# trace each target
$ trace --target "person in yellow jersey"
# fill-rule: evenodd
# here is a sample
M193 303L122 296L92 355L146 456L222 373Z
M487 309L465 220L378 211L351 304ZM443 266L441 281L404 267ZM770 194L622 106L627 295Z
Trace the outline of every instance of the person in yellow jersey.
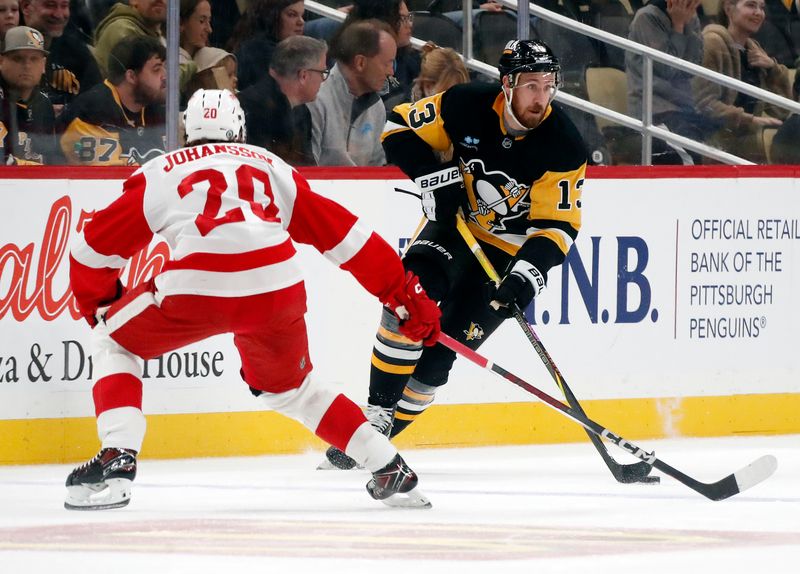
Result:
M403 258L405 268L414 272L430 297L440 303L443 332L476 350L518 306L523 310L546 286L548 270L561 264L577 236L581 222L581 195L588 158L584 141L565 113L552 103L561 82L560 62L550 48L541 41L515 40L507 44L499 60L500 84L480 83L458 84L439 94L395 107L388 118L382 139L388 162L397 165L415 182L421 193L423 211L427 219ZM433 402L436 389L446 383L456 354L441 345L424 346L401 335L397 321L385 308L372 353L367 416L373 426L392 437L404 429ZM461 208L468 226L496 269L504 271L499 287L487 284L487 277L456 228L456 213ZM355 462L332 446L322 467L353 468ZM452 161L441 163L439 153L453 147ZM493 301L501 305L497 310L488 304Z

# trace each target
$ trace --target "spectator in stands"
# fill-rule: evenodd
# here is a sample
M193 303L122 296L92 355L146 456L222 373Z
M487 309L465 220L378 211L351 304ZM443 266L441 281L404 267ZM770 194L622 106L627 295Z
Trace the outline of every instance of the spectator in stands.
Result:
M196 52L193 59L199 70L191 79L184 93L189 97L199 89L227 89L236 95L238 82L237 71L237 63L235 55L216 47L203 47Z
M758 42L781 63L789 67L800 67L800 0L765 0L766 19L772 26L764 26L756 37Z
M149 35L132 35L119 41L111 50L108 61L109 71L107 79L87 92L80 94L64 111L62 122L65 130L59 143L68 163L84 165L140 165L164 152L164 105L166 88L165 49L159 40Z
M0 142L2 149L0 165L53 163L57 156L57 152L54 128L55 120L51 103L39 88L45 69L46 51L42 34L34 28L18 26L8 30L5 35L3 52L0 58Z
M6 33L9 29L19 25L19 4L18 0L0 0L0 49L2 49L2 43Z
M36 29L44 35L45 47L49 52L44 79L42 83L42 90L51 100L57 117L61 113L62 108L81 92L87 90L102 81L100 71L88 45L76 34L65 33L70 16L70 0L21 0L20 6L26 25Z
M120 40L131 36L144 37L152 37L165 44L162 26L166 22L167 6L166 0L129 0L129 5L123 2L116 3L95 29L95 55L104 77L108 77L108 60L110 52ZM180 63L180 74L179 83L184 88L196 71L196 65L191 61Z
M385 156L380 140L386 118L385 108L378 94L393 73L393 64L397 49L392 29L384 22L372 19L356 22L345 27L332 46L333 55L336 62L331 71L329 80L321 87L317 100L309 104L312 120L312 147L315 160L318 165L376 166L385 164Z
M776 164L800 164L800 114L795 113L790 116L780 127L774 137L771 150L771 163ZM793 96L796 101L800 102L800 74L796 73L793 86Z
M222 0L213 2L211 13L214 24L209 40L209 45L217 47L222 47L226 46L232 35L234 28L242 17L246 0Z
M769 56L753 37L761 27L765 19L764 0L722 0L718 24L709 24L703 31L704 52L703 65L712 70L786 97L792 98L788 69ZM764 127L778 127L789 113L781 108L767 105L755 98L707 79L696 77L693 81L698 110L707 115L722 122L722 127L715 135L713 143L726 151L757 163L764 163L766 159L761 132Z
M211 20L211 3L207 0L181 0L179 17L180 21L180 57L182 63L190 61L198 50L208 45L209 37L212 31Z
M703 46L700 23L696 12L701 0L652 0L636 12L630 26L629 39L695 64L702 64ZM652 119L654 124L694 140L704 141L719 125L697 112L691 86L692 75L666 64L653 63ZM635 118L642 119L642 56L628 51L625 58L625 65L628 82L628 112ZM653 163L694 163L699 157L655 138L653 142Z
M468 72L459 54L453 48L443 48L429 42L422 47L421 70L419 75L414 81L410 100L414 102L420 99L440 93L457 84L466 83L470 81ZM448 162L452 159L453 148L451 144L448 149L442 152L433 150L441 163Z
M346 27L354 22L370 19L378 19L388 24L394 32L397 45L397 51L393 75L388 79L381 96L388 112L396 105L410 100L413 81L419 75L420 67L420 53L412 47L411 42L413 26L413 16L404 0L355 0L350 9L347 18L331 40L332 45L336 43L338 38Z
M329 72L326 68L327 46L323 41L303 36L292 36L279 42L273 54L268 74L240 94L239 99L245 112L248 129L248 142L266 148L294 166L316 164L311 146L312 124L309 109L305 104L314 101Z
M421 66L420 72L413 84L411 94L411 101L415 101L444 91L453 85L470 82L469 74L460 56L454 49L441 47L429 42L422 47Z
M236 28L228 46L228 51L235 53L239 64L239 87L243 89L255 83L268 73L271 57L277 43L291 35L303 35L305 6L303 0L250 0L244 17Z

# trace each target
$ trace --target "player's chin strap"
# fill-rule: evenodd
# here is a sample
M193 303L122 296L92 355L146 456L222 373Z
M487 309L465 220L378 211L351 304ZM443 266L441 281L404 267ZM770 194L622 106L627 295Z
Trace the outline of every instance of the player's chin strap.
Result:
M513 110L512 104L513 98L513 92L516 87L516 74L509 74L509 87L508 88L504 85L501 86L504 96L505 104L505 111L509 117L516 125L511 127L512 131L520 133L526 133L535 129L524 126L520 120L516 116ZM548 101L548 106L552 103L559 88L555 87L552 92Z

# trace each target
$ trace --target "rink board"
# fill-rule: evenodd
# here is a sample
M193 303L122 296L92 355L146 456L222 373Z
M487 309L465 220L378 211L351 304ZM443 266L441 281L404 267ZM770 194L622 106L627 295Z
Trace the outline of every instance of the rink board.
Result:
M548 287L527 312L534 328L591 417L626 438L800 432L800 356L797 352L800 219L800 171L792 168L591 168L583 196L584 227L567 263L549 274ZM0 180L0 200L5 207L0 218L0 463L58 462L82 458L96 451L88 344L89 329L77 316L68 288L68 246L85 213L108 204L119 192L126 170L8 169ZM322 445L298 424L261 409L240 380L238 358L228 337L218 337L146 363L143 406L149 425L144 451L150 457L206 456L300 451ZM447 386L439 391L436 405L398 443L423 447L576 441L584 439L580 428L518 388L460 359ZM308 325L315 376L336 386L359 403L365 402L370 351L380 307L349 275L336 269L311 248L301 248L309 299ZM419 221L418 201L394 189L413 189L396 169L311 169L304 172L318 192L341 201L401 251ZM516 324L506 324L480 352L557 397L561 396ZM123 279L132 285L153 275L167 255L164 244L155 243L134 259Z

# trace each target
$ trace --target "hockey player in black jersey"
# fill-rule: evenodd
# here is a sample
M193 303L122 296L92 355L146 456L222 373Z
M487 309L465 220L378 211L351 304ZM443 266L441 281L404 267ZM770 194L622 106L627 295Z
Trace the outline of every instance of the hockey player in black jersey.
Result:
M416 273L429 296L441 304L443 331L475 350L511 315L514 304L524 309L545 286L549 269L562 263L581 225L581 195L588 155L582 138L564 112L552 103L561 82L560 63L548 46L541 41L517 40L507 43L499 62L501 85L482 83L457 85L440 94L395 107L388 119L382 140L389 163L399 166L416 184L422 195L422 207L427 220L403 258L405 268ZM375 427L392 437L404 429L433 402L436 389L446 383L456 354L441 345L426 347L399 334L397 320L384 309L372 355L367 417ZM500 286L488 285L486 275L454 226L457 210L462 209L467 224L496 269L506 271ZM355 463L333 447L325 454L332 467L352 468ZM453 161L443 164L437 159L452 146ZM490 300L502 304L498 311L489 306Z

